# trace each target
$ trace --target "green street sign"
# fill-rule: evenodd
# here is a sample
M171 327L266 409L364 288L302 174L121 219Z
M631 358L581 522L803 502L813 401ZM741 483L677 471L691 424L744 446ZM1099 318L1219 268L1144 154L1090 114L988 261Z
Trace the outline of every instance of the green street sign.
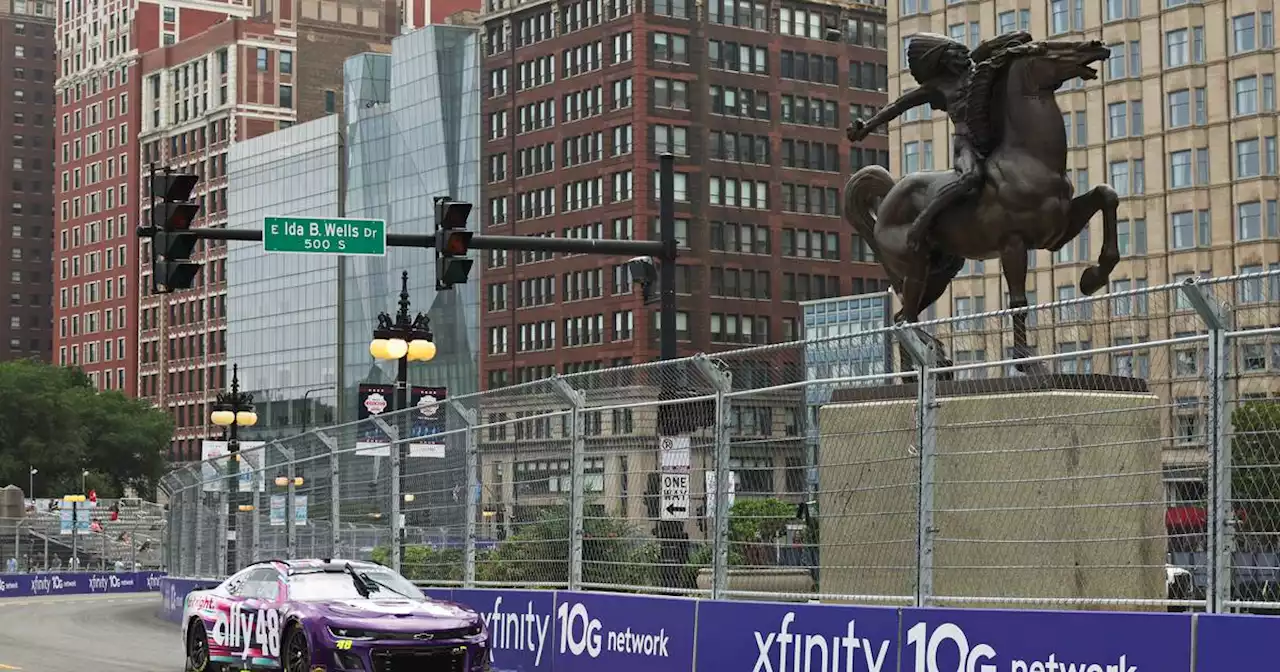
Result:
M386 224L384 220L332 218L284 217L268 217L264 219L263 242L264 251L272 253L312 253L341 255L384 256L386 251Z

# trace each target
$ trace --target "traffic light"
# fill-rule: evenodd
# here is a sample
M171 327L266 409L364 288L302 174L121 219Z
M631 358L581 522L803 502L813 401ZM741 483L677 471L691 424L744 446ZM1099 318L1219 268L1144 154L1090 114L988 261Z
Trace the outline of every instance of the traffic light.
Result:
M435 241L437 268L437 290L451 289L455 284L465 283L474 262L465 256L468 254L473 232L466 230L467 222L473 206L469 203L455 200L449 197L436 197L435 202L435 212L437 228Z
M150 176L151 205L150 224L153 233L151 253L152 259L152 288L154 293L170 293L176 290L190 289L202 265L189 260L198 240L190 232L194 221L200 210L200 206L192 201L192 193L199 181L197 175L153 172Z

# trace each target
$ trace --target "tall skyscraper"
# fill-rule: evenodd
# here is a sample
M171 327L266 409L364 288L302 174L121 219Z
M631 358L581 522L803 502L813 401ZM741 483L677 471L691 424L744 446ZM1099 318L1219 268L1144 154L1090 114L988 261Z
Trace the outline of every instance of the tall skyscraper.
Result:
M49 359L52 345L51 320L53 213L52 189L54 165L54 81L56 77L55 4L44 0L16 0L0 5L0 87L4 99L0 106L0 166L0 208L5 224L0 232L0 289L5 297L0 302L0 361L19 358Z
M841 190L851 169L889 161L884 135L851 149L843 131L853 117L868 116L885 103L887 37L883 5L815 2L713 2L701 5L673 0L640 5L626 0L586 0L565 3L488 1L484 16L484 183L479 226L485 233L619 239L657 239L657 157L668 150L676 155L675 194L681 257L677 271L679 342L684 353L796 339L801 335L799 301L876 290L883 284L869 251L841 219ZM657 358L657 306L644 305L626 270L625 259L583 255L490 252L482 255L483 386L491 388L552 375Z

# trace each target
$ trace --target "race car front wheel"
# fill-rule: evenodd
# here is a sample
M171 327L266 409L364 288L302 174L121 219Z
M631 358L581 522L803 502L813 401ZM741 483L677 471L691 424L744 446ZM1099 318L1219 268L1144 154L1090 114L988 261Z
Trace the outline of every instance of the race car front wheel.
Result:
M304 629L296 625L290 629L285 648L285 672L310 672L311 655Z
M202 621L196 618L188 629L186 647L186 669L190 672L215 672L215 668L210 659L210 653L207 632Z

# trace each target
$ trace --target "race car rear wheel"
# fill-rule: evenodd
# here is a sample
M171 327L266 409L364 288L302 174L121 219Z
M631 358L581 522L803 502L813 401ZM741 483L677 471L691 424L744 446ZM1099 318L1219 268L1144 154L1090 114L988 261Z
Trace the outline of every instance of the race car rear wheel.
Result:
M207 632L202 621L195 618L188 629L186 647L186 669L190 672L217 672L219 666L212 664Z
M295 624L289 629L284 650L284 672L310 672L311 656L310 648L303 628Z

